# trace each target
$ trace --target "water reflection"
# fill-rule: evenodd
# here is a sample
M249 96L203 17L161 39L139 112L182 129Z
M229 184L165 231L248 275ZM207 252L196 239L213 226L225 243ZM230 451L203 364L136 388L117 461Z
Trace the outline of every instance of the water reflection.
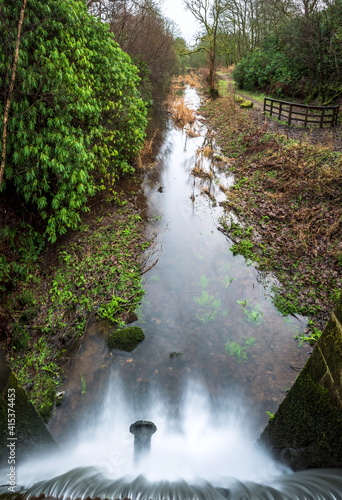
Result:
M219 202L226 198L219 185L227 187L234 181L225 164L197 153L208 143L208 131L199 119L195 126L198 137L191 138L170 123L156 169L146 176L144 190L149 203L150 232L158 232L160 257L157 264L147 275L145 285L146 295L140 310L138 323L148 335L147 341L134 352L132 365L122 367L128 380L132 371L139 378L147 379L162 390L172 390L174 398L175 388L190 374L206 383L211 394L225 394L228 387L240 386L246 398L254 403L256 416L262 426L267 420L266 410L274 411L295 379L297 372L307 359L307 348L300 348L293 339L295 328L302 329L305 320L289 319L287 323L272 305L268 291L260 282L258 272L240 256L234 257L229 249L230 242L217 230L218 220L222 212ZM197 163L212 175L209 180L194 177L190 173ZM186 100L193 108L199 108L200 98L195 90L187 89ZM186 362L167 358L171 352L179 352L186 356ZM226 351L226 343L233 348ZM210 136L211 145L216 146Z

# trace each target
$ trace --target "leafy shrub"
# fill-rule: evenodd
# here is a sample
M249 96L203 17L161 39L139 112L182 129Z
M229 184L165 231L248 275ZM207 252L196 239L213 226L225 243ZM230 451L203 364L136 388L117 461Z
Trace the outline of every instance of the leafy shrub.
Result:
M250 90L267 90L271 93L275 93L281 95L286 92L286 88L291 87L297 82L298 75L295 69L289 63L286 58L285 54L273 47L266 49L256 49L252 52L246 55L236 66L233 73L233 76L240 89Z
M22 33L16 81L11 103L7 140L7 154L3 189L13 187L18 196L33 208L45 222L48 239L52 242L69 228L76 228L80 220L80 212L85 211L88 197L94 195L106 176L116 177L121 173L132 172L131 163L143 143L146 124L146 106L139 97L136 86L139 82L137 72L128 55L121 50L104 24L88 14L85 2L76 0L31 0L27 4ZM10 0L0 0L0 29L3 39L0 49L0 131L1 133L5 99L9 86L19 14L21 4Z

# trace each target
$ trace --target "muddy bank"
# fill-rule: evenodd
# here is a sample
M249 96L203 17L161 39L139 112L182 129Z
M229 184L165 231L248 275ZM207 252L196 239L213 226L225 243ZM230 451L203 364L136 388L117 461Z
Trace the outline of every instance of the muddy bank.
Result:
M275 294L273 300L281 312L294 315L301 314L309 318L310 335L317 338L325 324L336 301L340 295L341 279L341 197L342 188L341 155L321 145L314 146L303 142L294 141L285 136L270 130L268 124L255 121L249 111L243 111L234 102L231 95L205 106L203 110L225 158L227 171L235 173L235 185L225 191L226 199L223 203L226 209L226 216L221 222L221 230L234 240L233 251L256 263L261 271L272 271L278 280L273 289ZM242 222L237 224L234 219L235 213Z

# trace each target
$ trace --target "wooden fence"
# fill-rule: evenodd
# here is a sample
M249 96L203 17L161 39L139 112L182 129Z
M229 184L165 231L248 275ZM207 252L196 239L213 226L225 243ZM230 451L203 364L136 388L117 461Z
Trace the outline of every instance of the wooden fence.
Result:
M286 121L289 126L293 122L298 124L303 123L305 128L309 124L317 124L321 129L325 125L336 126L339 112L339 106L315 106L298 104L269 98L264 98L264 112L268 112L270 116L274 116L280 120Z

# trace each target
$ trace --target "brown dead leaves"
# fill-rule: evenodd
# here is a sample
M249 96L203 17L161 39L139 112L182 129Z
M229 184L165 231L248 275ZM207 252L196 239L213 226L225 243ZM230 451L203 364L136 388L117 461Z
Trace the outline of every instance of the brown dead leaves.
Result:
M264 270L281 271L281 279L288 293L295 293L309 307L316 308L316 320L322 327L330 314L333 304L335 290L341 286L342 278L342 187L342 156L321 145L311 145L292 140L283 135L271 133L265 124L261 126L247 118L246 113L233 107L232 98L218 100L206 107L206 115L215 131L218 143L224 154L234 154L238 159L231 166L236 177L235 187L227 192L227 200L222 205L229 210L234 209L246 225L253 225L254 230L250 240L254 243L253 251L260 256L260 264Z

